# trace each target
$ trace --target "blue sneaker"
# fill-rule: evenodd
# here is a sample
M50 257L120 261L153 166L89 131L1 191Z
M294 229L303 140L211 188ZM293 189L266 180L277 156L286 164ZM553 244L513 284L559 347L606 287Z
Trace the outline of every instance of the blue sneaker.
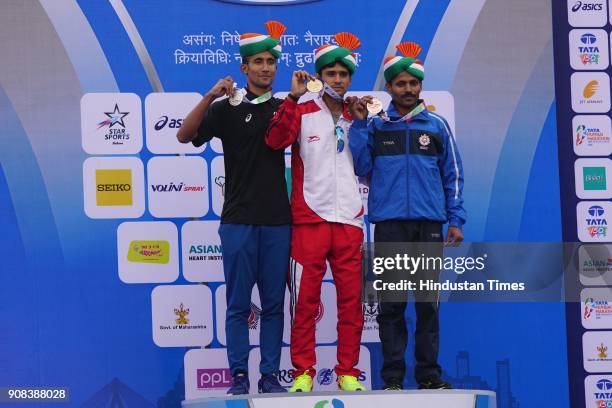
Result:
M284 393L288 391L282 386L280 384L276 376L272 374L264 374L258 382L258 393Z
M233 380L232 385L227 392L228 395L240 395L249 394L250 386L249 379L247 373L240 372L233 376Z

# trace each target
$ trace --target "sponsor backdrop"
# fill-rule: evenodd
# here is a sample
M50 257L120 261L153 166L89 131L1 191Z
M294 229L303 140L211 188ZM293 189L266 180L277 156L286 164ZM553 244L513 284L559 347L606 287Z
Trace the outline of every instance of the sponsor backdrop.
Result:
M370 1L286 1L270 7L266 1L4 0L0 6L0 124L3 131L0 140L0 323L0 386L70 386L72 406L99 407L120 401L130 407L178 407L182 399L223 393L230 381L224 345L224 283L221 246L217 233L225 183L222 146L217 138L199 148L177 143L174 137L187 112L218 79L230 73L242 87L246 83L239 71L237 33L264 30L263 22L274 18L288 25L274 90L281 95L288 90L292 70L312 68L312 50L340 31L351 31L360 37L359 66L351 87L357 93L376 93L387 102L380 64L398 42L408 40L420 42L427 73L424 96L429 107L447 117L457 137L465 168L466 237L470 241L561 241L551 3L547 0L473 0L469 1L389 0L376 5ZM498 407L569 406L565 304L493 304L442 304L441 360L445 377L457 387L496 390ZM564 88L559 149L565 158L563 195L570 201L585 200L563 215L573 223L577 208L579 228L565 235L571 239L600 242L606 234L612 188L609 183L610 155L609 29L606 1L553 1L562 39L557 44L566 76L556 78ZM587 332L584 374L579 356L570 363L588 400L604 398L612 387L612 363L603 356L612 332ZM317 389L335 388L335 287L328 273L317 319ZM377 305L371 300L364 304L365 324L360 364L366 386L380 389L381 355L376 323ZM590 288L583 291L583 308L572 311L570 332L580 325L579 312L587 329L612 329L605 292ZM252 296L250 376L256 382L260 307L256 289ZM288 326L285 331L281 381L291 383ZM412 340L408 352L407 386L414 387ZM583 405L582 389L574 388L572 408ZM584 276L583 285L598 285L597 278ZM414 330L414 311L408 308L409 327ZM366 223L365 239L372 239L372 226ZM362 184L362 196L367 202L368 186ZM591 267L598 268L601 260L591 260ZM603 11L589 4L602 3Z
M566 275L567 294L581 301L566 304L569 373L570 385L570 406L603 407L612 406L612 360L609 356L609 348L612 343L612 276L611 234L608 227L612 210L611 160L610 95L610 42L612 15L612 4L604 0L569 1L553 2L553 21L558 139L563 237L565 241L591 243L579 246L577 254L568 254L575 264Z

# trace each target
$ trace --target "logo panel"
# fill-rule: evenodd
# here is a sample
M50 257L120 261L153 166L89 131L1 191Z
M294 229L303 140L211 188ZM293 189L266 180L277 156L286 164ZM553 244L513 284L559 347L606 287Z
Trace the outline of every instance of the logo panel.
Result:
M184 367L185 399L189 400L197 398L217 396L225 396L228 388L231 386L231 373L229 369L226 349L214 348L216 349L192 349L187 351L184 357Z
M117 229L117 246L119 277L125 283L165 283L174 282L178 277L178 232L176 227L171 221L145 221L141 222L124 222Z
M612 245L581 245L578 251L578 256L580 280L583 285L588 286L612 286Z
M576 115L572 121L572 135L574 151L578 156L609 156L612 152L612 146L610 142L610 138L612 133L611 119L606 115Z
M156 345L163 347L188 347L205 346L211 343L213 334L212 323L212 294L209 288L203 285L165 285L154 288L152 294L152 311L153 339Z
M137 154L142 148L142 127L141 102L138 95L131 93L87 93L81 99L81 127L82 147L88 154Z
M609 56L608 35L605 30L590 29L586 30L571 30L569 34L569 40L570 64L574 70L602 70L607 68L609 64Z
M605 0L567 0L568 12L568 20L570 25L574 27L602 27L606 24L608 16L607 13L607 5Z
M176 135L184 119L191 110L198 104L202 97L199 93L150 93L145 99L146 138L147 148L152 152L158 154L197 154L203 152L205 145L196 148L190 143L180 143L177 139Z
M220 221L187 221L183 226L181 231L182 239L182 252L183 274L186 280L192 282L224 282L222 246L218 232Z
M579 72L572 74L571 79L572 108L575 112L582 113L607 113L610 109L610 80L607 74L600 72Z
M154 217L161 218L188 217L203 217L208 211L208 180L206 163L202 157L187 156L189 157L154 157L150 159L147 165L149 187L149 210Z
M91 218L139 218L144 212L144 174L142 162L136 157L90 157L83 163L83 179L84 209L86 214Z
M606 158L582 158L575 161L575 173L576 195L582 199L603 199L612 198L612 188L609 188L608 183L609 174L612 169L612 162Z
M578 237L583 242L606 242L610 241L610 237L608 229L609 221L609 216L612 210L612 203L604 201L590 201L588 202L579 202L577 205L577 217Z

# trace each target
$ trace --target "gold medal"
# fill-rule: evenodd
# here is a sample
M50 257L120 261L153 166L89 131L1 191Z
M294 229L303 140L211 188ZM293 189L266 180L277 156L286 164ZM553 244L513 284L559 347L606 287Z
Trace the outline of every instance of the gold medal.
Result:
M383 110L382 103L379 99L374 97L371 102L366 105L367 109L369 113L375 115L379 113Z
M323 88L323 84L320 80L316 79L315 80L311 80L307 82L306 86L308 91L312 93L319 93Z

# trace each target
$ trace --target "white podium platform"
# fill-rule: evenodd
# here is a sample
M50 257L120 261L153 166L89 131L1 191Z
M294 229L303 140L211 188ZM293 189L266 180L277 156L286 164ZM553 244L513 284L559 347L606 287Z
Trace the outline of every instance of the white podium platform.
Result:
M275 408L279 407L298 408L436 408L444 407L461 408L496 408L496 395L493 391L471 390L406 390L399 391L335 392L316 392L304 394L252 394L244 396L200 398L182 401L182 407L187 408Z

